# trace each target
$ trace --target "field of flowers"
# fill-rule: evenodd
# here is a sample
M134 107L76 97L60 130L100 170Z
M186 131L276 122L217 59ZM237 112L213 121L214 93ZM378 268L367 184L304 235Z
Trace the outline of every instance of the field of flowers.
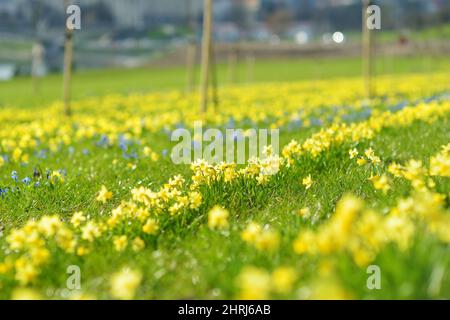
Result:
M220 105L200 116L198 96L175 91L144 94L116 95L79 99L73 105L73 117L65 118L59 101L42 107L2 107L0 113L0 298L95 299L191 299L195 298L306 299L450 298L450 80L448 74L436 72L431 74L411 74L380 77L377 81L377 99L364 101L361 79L352 78L220 87ZM211 164L199 159L190 165L176 165L172 162L170 134L176 128L191 128L198 119L211 128L280 128L280 153L242 165L227 163ZM367 282L374 268L380 272L379 288L372 289ZM79 270L81 288L69 286L73 270ZM272 165L280 169L275 175L263 175Z

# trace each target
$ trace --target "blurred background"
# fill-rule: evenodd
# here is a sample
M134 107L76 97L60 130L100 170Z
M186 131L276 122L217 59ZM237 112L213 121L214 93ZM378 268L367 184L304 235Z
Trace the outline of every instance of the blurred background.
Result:
M276 79L278 73L284 73L283 78L289 78L295 69L300 71L292 79L302 78L350 75L360 74L361 36L362 0L214 0L214 51L220 81L232 83ZM172 78L167 73L167 81L152 83L150 78L145 88L137 83L145 77L136 73L126 73L131 82L136 76L136 85L118 83L124 90L184 86L185 78L176 68L182 69L190 53L189 48L194 47L195 62L199 62L202 31L203 0L75 0L69 2L80 6L82 15L82 29L74 32L74 68L76 72L93 69L115 70L111 77L122 75L118 70L156 70L167 68L173 71ZM404 59L412 59L408 66L413 71L430 71L441 66L448 59L450 51L450 0L379 0L373 2L381 7L381 30L375 32L376 69L378 73L393 73L402 68ZM63 63L65 21L64 0L0 0L0 80L7 81L17 77L28 77L32 68L32 53L42 56L42 65L39 72L42 76L61 73ZM341 59L340 65L332 64L337 71L324 72L330 59ZM277 66L266 63L274 60L286 62ZM95 77L95 72L89 75Z
M245 56L250 50L255 57L296 56L346 56L357 55L361 26L361 0L214 0L214 38L219 59L223 59L231 49ZM82 11L82 30L76 34L75 68L98 68L115 66L126 67L142 66L154 62L170 64L184 63L185 47L190 37L200 42L203 0L80 0L71 2L79 5ZM63 39L65 17L62 0L0 0L0 62L14 65L15 73L26 74L31 70L30 59L32 43L36 40L41 41L45 48L48 71L59 71L62 67ZM379 49L392 54L413 54L421 42L426 41L427 49L445 52L450 44L450 0L381 0L376 2L382 9L382 28Z

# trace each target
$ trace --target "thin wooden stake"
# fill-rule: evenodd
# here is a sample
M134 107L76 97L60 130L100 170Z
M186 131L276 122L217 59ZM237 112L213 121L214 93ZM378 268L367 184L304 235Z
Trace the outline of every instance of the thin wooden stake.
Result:
M187 63L187 91L190 92L194 89L195 83L195 62L197 53L196 52L195 27L195 23L193 18L192 9L192 0L187 0L187 9L186 7L187 12L190 35L189 36L189 40L187 48L186 65Z
M219 103L218 86L217 70L216 63L214 47L213 46L211 42L211 48L210 46L211 54L210 52L211 58L211 69L210 67L211 73L211 78L212 90L214 109L218 110Z
M33 92L35 95L39 93L40 83L40 77L43 76L40 72L39 68L41 67L42 68L45 63L44 58L44 47L40 44L38 40L36 39L34 43L33 43L31 55L32 59L31 64L31 73L33 85Z
M64 62L63 88L63 92L64 110L65 115L70 116L71 114L71 84L72 72L73 50L73 31L66 26L65 29ZM65 0L64 5L65 10L69 5L69 1Z
M247 82L249 83L253 82L254 78L254 77L255 57L252 52L249 52L246 59L247 61Z
M237 69L238 57L238 52L237 45L231 45L230 47L228 59L228 81L233 84L237 82L236 69Z
M364 84L365 96L367 99L371 99L373 95L372 79L373 67L373 43L372 34L371 30L367 27L367 22L369 15L367 9L370 4L370 0L363 0L362 27L362 50L363 70Z
M195 86L195 67L196 47L195 43L190 43L188 44L187 51L186 64L187 62L187 83L186 88L188 92L192 92Z
M204 114L207 110L208 104L208 90L210 69L210 60L212 40L212 0L204 0L204 20L203 29L202 52L201 74L200 95L200 111Z
M41 12L42 5L40 1L36 1L35 6L33 12L33 26L35 34L34 35L34 42L32 48L32 64L31 62L32 68L31 73L33 85L33 91L35 95L39 93L40 84L38 72L36 63L40 62L45 63L45 61L40 61L43 57L45 48L40 44L38 30L40 20Z

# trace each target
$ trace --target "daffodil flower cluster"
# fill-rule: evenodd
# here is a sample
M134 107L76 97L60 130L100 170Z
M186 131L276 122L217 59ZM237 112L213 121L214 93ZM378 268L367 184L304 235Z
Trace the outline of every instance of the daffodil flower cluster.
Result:
M371 208L360 199L349 195L340 200L333 215L315 229L301 228L292 248L299 255L328 257L347 253L359 267L373 262L382 249L391 244L403 251L408 250L417 237L429 234L445 244L449 243L450 213L445 205L445 197L434 189L433 178L450 176L450 145L446 145L425 164L413 159L404 164L392 163L387 166L387 172L382 172L385 164L372 148L358 150L359 143L371 140L384 129L409 126L418 121L429 123L449 117L450 101L444 98L391 108L373 108L378 104L393 106L406 96L412 101L419 97L413 88L423 85L425 92L433 95L446 90L445 85L427 86L424 78L407 76L409 81L381 82L380 98L367 105L358 98L362 91L355 80L336 80L287 84L281 86L257 85L246 88L229 88L222 112L213 112L199 116L190 107L198 102L196 97L173 92L125 96L116 95L82 100L74 104L75 115L72 122L59 117L60 102L51 105L40 115L24 111L0 110L0 122L5 124L0 130L0 170L9 166L25 165L37 159L44 160L45 153L57 154L61 149L94 142L98 148L116 148L127 159L138 159L140 155L155 162L160 161L160 153L152 144L153 135L166 134L176 126L187 126L195 120L204 120L213 125L228 127L240 122L253 126L261 122L291 130L303 127L318 127L311 136L302 142L293 140L284 147L280 157L267 150L265 157L249 159L245 166L229 163L211 164L200 158L191 164L191 178L175 175L160 187L138 184L124 200L106 183L91 198L104 212L94 217L78 208L67 217L51 214L25 221L23 225L5 231L6 257L0 264L0 275L12 279L21 287L33 285L44 268L58 252L82 259L95 251L97 245L107 243L117 254L129 250L138 252L146 248L152 240L162 237L174 220L184 228L183 217L203 214L209 233L233 230L234 218L232 209L217 205L206 208L208 191L218 186L250 185L254 188L264 188L273 178L282 179L280 172L301 167L305 158L316 159L332 148L342 146L362 169L369 167L373 170L369 179L375 189L387 192L394 187L393 181L398 178L409 180L413 188L412 194L401 200L385 214ZM298 276L291 267L281 267L271 272L258 268L244 268L237 280L241 298L257 299L290 293ZM241 232L242 242L262 252L275 252L280 248L281 234L274 228L250 221ZM126 266L110 277L111 297L129 299L135 297L143 278L141 271ZM62 170L50 170L47 179L54 188L62 187L68 178ZM306 174L298 182L305 192L312 192L321 183L314 175ZM310 207L304 207L299 214L306 219L311 216ZM17 290L17 296L34 296L34 292ZM437 79L446 80L445 75L436 75ZM14 184L18 179L18 173L14 172ZM135 169L137 164L129 162L130 167ZM1 187L0 201L5 193ZM325 107L324 96L328 99Z
M407 250L413 241L417 231L422 230L437 236L443 243L448 243L450 239L447 231L450 226L450 213L444 206L444 196L428 191L416 193L410 197L399 201L396 207L392 208L388 214L384 215L369 208L366 208L362 200L349 195L342 198L336 207L336 211L331 218L316 231L309 230L301 230L298 237L293 244L294 251L298 254L327 255L345 252L349 253L357 265L366 266L374 260L381 249L389 243L394 243L402 250Z

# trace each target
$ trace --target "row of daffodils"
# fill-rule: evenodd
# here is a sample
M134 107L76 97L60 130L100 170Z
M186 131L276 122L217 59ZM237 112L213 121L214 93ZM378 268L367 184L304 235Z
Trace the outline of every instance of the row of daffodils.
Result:
M435 180L450 178L450 144L446 144L426 162L412 159L402 164L381 158L373 148L361 149L359 143L373 139L389 128L405 128L419 121L430 125L450 118L450 101L444 87L435 84L445 82L445 75L436 74L433 87L421 76L409 76L407 80L388 77L380 82L379 97L370 103L358 101L361 91L356 80L335 80L276 85L257 85L244 88L230 88L222 106L224 111L203 115L200 119L212 126L226 127L241 124L248 127L263 124L293 132L312 127L312 134L303 141L293 140L284 146L279 157L268 148L266 158L252 159L244 166L228 163L211 164L203 160L197 160L190 165L191 176L175 175L158 187L137 186L111 210L95 217L83 210L71 213L68 220L56 214L32 218L3 231L4 243L0 257L0 282L8 280L16 285L11 298L43 298L43 289L37 286L42 268L51 264L54 257L60 253L77 256L81 259L96 254L96 247L106 245L116 252L133 252L137 255L175 225L185 228L197 217L204 215L206 223L213 232L228 231L235 222L232 210L208 201L212 191L236 188L263 188L273 180L282 181L285 174L302 166L305 159L314 159L333 149L339 149L361 169L368 168L371 174L366 177L366 183L379 192L390 193L396 179L409 183L409 193L386 212L379 212L354 195L344 195L337 203L330 217L313 228L301 228L290 249L300 258L320 263L316 277L310 279L309 291L298 291L300 284L298 270L286 264L270 270L249 265L242 269L236 280L236 298L253 299L267 299L282 294L298 298L352 298L351 292L341 287L332 272L334 255L348 254L357 267L366 267L375 261L380 252L393 245L399 252L408 252L415 237L433 237L444 246L450 244L449 190L437 190ZM136 165L140 156L157 163L165 155L151 145L153 141L176 127L186 126L199 118L189 106L195 105L196 97L173 92L167 92L138 96L114 96L77 102L74 106L75 117L69 121L58 117L59 103L49 106L47 112L14 111L8 108L0 112L0 122L5 124L0 130L0 171L15 165L25 167L39 159L42 163L62 150L91 141L122 148L131 166ZM282 235L268 225L250 221L238 227L242 244L256 251L272 252L280 249ZM130 263L109 276L110 298L133 299L143 280L143 273ZM118 199L107 184L91 196L93 201L105 204ZM57 188L65 183L66 175L63 169L51 169L45 180ZM298 183L304 186L305 192L317 182L312 172L304 176ZM298 214L306 221L312 217L312 207L299 208ZM96 298L95 293L80 291L70 298ZM134 158L126 147L130 145L137 146L137 154ZM5 188L0 198L8 196ZM9 186L9 193L14 192L14 186Z

